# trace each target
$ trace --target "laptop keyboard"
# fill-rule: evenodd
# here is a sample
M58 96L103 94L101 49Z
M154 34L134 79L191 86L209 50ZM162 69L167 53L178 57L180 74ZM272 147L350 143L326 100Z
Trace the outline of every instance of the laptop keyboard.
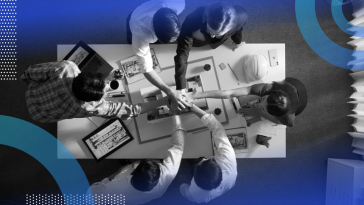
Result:
M83 69L81 70L84 71L88 71L92 73L96 73L99 68L103 65L103 63L99 58L95 57L87 64L87 66Z

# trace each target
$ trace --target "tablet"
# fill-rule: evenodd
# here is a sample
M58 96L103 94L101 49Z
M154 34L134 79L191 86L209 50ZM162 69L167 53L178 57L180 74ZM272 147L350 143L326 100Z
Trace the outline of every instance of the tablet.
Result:
M119 118L115 118L108 121L84 138L82 139L93 156L97 162L102 160L131 141L134 139L124 124Z

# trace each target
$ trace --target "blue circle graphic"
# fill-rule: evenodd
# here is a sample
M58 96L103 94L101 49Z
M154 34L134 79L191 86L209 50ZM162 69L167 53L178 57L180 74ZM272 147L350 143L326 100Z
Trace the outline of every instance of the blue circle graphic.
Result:
M363 70L363 67L356 67L352 68L352 64L356 62L355 60L348 64L348 62L351 60L347 57L352 55L353 50L344 48L338 45L326 36L326 35L322 30L317 20L315 9L315 0L295 0L295 9L297 22L300 30L305 40L314 52L315 52L322 58L328 62L341 68L359 70ZM357 61L362 61L362 55L364 58L364 51L360 50L357 50L355 55L359 57Z
M336 23L340 28L342 30L348 34L353 36L360 37L364 37L364 27L358 26L356 26L347 21L347 20L343 14L342 10L342 6L337 6L339 5L332 4L331 7L333 17ZM335 0L342 4L343 0Z
M57 139L42 129L28 122L16 118L0 115L0 129L1 131L0 144L6 145L20 150L30 155L40 162L51 174L56 181L63 195L68 195L85 194L90 187L89 183L81 167L75 158L65 160L57 158ZM60 142L58 146L64 146ZM68 205L68 200L64 202ZM92 199L90 203L94 204ZM69 152L66 148L63 149Z

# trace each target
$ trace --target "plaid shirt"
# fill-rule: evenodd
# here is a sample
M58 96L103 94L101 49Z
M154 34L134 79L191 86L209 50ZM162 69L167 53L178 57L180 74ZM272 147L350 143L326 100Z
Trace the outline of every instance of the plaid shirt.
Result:
M74 96L72 89L72 84L73 80L80 72L76 64L70 61L64 61L60 62L52 62L33 65L26 70L24 74L27 79L22 81L28 84L28 88L26 92L26 102L31 116L34 120L42 122L54 122L66 119L96 116L107 118L113 118L118 117L122 119L129 119L138 116L142 110L140 104L134 105L126 103L106 101L104 100L87 102L79 100Z

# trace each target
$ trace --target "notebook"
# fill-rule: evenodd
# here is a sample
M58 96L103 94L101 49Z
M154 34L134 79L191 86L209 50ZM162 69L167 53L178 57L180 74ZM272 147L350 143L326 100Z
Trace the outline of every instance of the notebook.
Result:
M84 138L82 140L90 151L97 162L102 160L134 139L123 122L119 118L115 118L108 121L104 124L88 135Z

